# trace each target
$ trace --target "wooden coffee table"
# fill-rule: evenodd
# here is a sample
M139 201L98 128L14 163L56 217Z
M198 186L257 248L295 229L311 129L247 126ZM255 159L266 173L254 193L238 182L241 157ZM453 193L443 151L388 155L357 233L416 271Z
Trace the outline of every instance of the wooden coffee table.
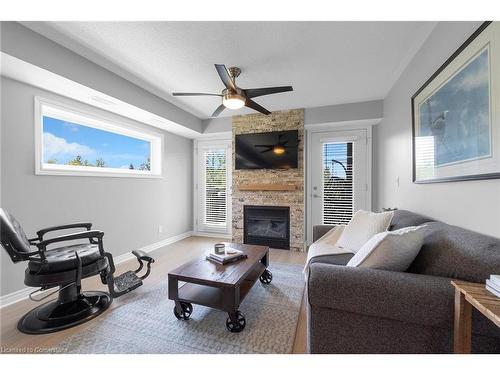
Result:
M231 247L241 250L247 255L246 259L225 265L219 265L206 259L204 255L181 266L169 272L168 277L168 298L175 301L174 314L178 319L188 320L193 310L192 304L197 304L224 311L228 313L226 324L227 329L232 332L240 332L245 328L246 322L244 315L238 310L241 303L256 281L260 280L262 284L267 285L272 281L272 274L267 268L269 264L269 247L265 246L234 244L230 244ZM179 281L186 283L179 287Z

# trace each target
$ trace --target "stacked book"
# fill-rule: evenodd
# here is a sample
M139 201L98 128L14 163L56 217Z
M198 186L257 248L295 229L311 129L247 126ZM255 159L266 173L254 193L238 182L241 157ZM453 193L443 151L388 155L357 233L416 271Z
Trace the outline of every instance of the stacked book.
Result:
M486 280L486 289L493 294L500 298L500 275L490 275L490 278Z
M246 254L239 250L227 247L225 253L221 254L217 254L213 251L212 251L205 257L209 260L219 264L223 265L237 261L244 258L248 258Z

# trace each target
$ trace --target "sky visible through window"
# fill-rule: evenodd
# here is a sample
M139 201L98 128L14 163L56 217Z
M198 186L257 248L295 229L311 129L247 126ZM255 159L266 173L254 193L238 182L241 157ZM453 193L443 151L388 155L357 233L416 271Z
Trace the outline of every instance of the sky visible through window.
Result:
M347 161L348 157L347 152L347 143L324 143L324 150L323 160L325 173L326 173L330 176L334 176L340 178L346 178L346 173L343 165L347 170L348 166ZM334 159L337 162L333 162Z
M71 165L92 166L112 168L135 169L150 170L150 142L143 140L65 121L54 118L43 116L44 154L44 163Z

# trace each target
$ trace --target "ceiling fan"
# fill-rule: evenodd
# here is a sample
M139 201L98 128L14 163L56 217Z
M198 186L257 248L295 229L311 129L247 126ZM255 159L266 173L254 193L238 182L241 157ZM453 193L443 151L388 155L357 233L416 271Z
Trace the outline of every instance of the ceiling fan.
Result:
M288 142L288 140L287 140L283 142L281 139L283 135L279 133L278 137L278 141L276 144L268 145L254 145L254 147L260 147L267 148L260 152L263 153L273 151L273 153L277 155L281 155L285 153L285 152L288 153L289 152L285 150L288 148L293 148L290 146L286 146Z
M205 93L183 93L175 92L171 94L174 96L217 96L222 97L222 103L214 112L211 117L217 117L225 108L234 109L238 109L244 106L251 108L265 115L272 113L251 99L256 97L284 92L293 91L292 86L269 87L265 88L242 89L237 86L235 80L241 74L241 69L237 67L230 67L228 70L224 64L215 64L215 67L220 77L226 88L222 92L221 94Z

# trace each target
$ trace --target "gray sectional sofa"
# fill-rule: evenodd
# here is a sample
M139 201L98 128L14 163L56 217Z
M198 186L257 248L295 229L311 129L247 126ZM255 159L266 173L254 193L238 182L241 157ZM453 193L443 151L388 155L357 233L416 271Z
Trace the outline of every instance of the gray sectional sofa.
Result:
M394 272L364 268L344 267L352 255L321 256L312 259L307 283L308 349L310 353L452 353L453 345L454 290L449 281L456 279L484 283L490 274L500 274L500 239L495 238L444 223L405 210L396 210L389 230L427 223L426 236L423 247L407 272ZM473 311L472 351L476 353L500 353L500 329L478 312ZM319 239L332 226L319 226L314 228L314 240Z

